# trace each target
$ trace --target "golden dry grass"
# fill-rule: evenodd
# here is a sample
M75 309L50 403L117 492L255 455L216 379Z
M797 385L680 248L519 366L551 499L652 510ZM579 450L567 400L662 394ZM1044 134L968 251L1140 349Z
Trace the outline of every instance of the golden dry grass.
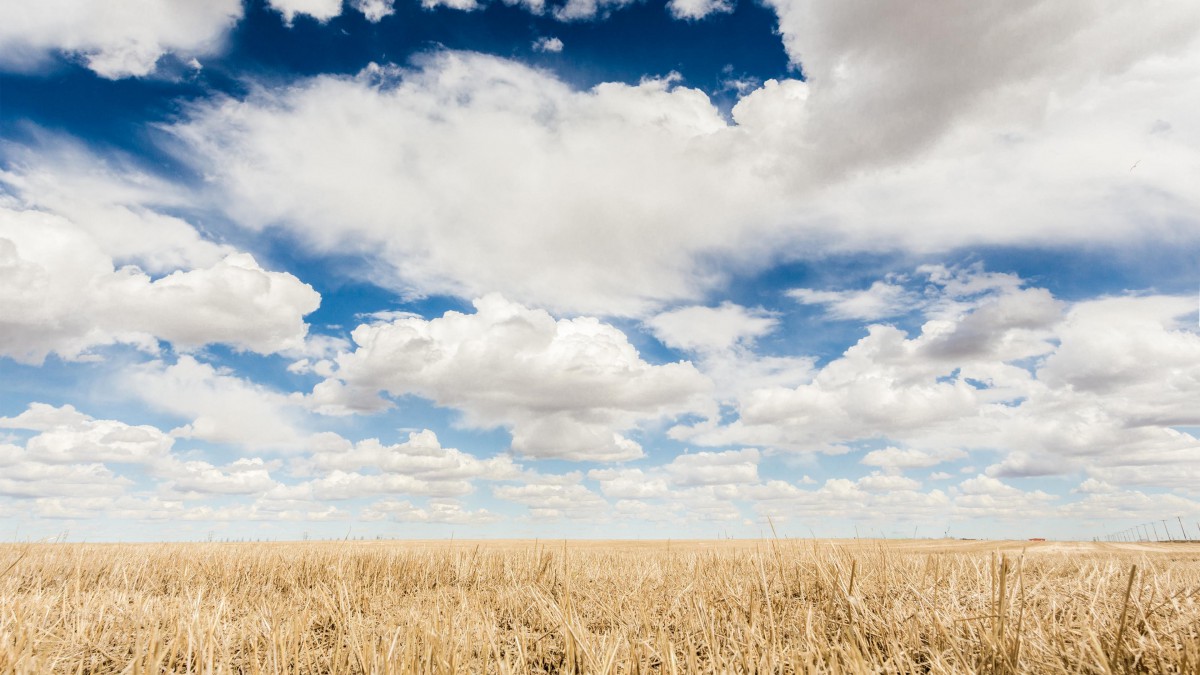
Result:
M288 544L0 545L0 672L397 673L498 672L630 673L747 672L1014 673L1200 673L1200 546L961 542L771 542L351 542Z

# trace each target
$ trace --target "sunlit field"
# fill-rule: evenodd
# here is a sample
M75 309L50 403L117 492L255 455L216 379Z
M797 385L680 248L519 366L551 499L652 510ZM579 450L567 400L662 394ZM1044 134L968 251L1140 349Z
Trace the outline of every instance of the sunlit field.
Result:
M13 544L0 546L0 672L143 673L349 673L552 672L575 673L789 672L1200 673L1200 545L918 541L766 541L691 542L358 542L151 544Z

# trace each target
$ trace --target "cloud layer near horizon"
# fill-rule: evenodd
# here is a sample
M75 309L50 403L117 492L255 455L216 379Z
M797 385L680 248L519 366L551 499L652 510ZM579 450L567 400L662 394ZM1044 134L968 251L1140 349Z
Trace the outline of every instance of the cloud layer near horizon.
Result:
M1200 337L1190 285L1140 260L1144 288L1105 285L1083 269L1083 253L1200 251L1200 41L1200 9L1192 2L1162 2L1152 13L1117 2L899 5L882 9L859 2L772 0L793 77L744 81L733 104L672 72L590 86L516 56L434 48L398 65L381 58L356 74L236 72L239 86L171 98L126 153L38 120L4 120L20 133L0 145L0 378L17 372L0 401L0 519L193 522L402 523L526 532L563 531L695 532L715 521L754 531L765 518L795 523L860 518L942 528L945 518L1017 529L1022 519L1049 518L1076 536L1109 520L1200 513ZM247 8L238 3L140 2L109 15L93 2L59 0L30 10L0 9L0 68L38 79L64 54L102 80L172 78L161 63L223 57ZM272 0L261 7L285 30L320 30L349 10L374 25L393 20L393 1ZM532 14L563 22L604 21L626 2L521 3ZM680 21L721 21L734 4L672 1L662 9ZM547 59L570 58L571 44L541 35L528 49ZM428 11L474 11L479 2L424 2Z

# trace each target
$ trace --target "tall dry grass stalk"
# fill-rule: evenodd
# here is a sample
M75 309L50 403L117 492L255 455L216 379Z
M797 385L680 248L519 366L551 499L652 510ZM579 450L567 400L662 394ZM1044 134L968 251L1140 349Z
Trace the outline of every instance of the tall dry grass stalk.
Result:
M450 673L454 672L669 673L711 672L948 673L1200 673L1200 546L1039 545L1027 551L1016 545L920 542L775 542L537 544L533 542L78 545L0 545L0 623L0 673Z

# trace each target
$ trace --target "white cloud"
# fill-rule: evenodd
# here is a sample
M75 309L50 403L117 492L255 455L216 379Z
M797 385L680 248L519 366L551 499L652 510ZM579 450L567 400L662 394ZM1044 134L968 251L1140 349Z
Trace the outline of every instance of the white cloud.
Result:
M678 349L703 352L729 349L740 343L744 345L773 331L778 324L776 314L760 309L750 309L726 301L717 307L693 306L679 308L656 315L644 322L655 336L666 345Z
M78 230L117 266L134 264L154 275L161 275L181 269L210 266L238 250L203 237L188 221L169 214L170 210L186 208L189 191L146 172L121 155L109 153L102 157L76 142L35 130L33 145L26 147L14 145L0 146L0 156L7 168L0 170L0 183L12 201L2 205L12 209L44 212L60 216Z
M773 386L792 386L811 380L813 359L806 356L764 356L754 352L755 340L774 331L779 323L778 314L761 309L751 309L729 302L725 302L717 307L689 306L675 309L653 316L643 322L657 338L669 347L694 352L699 370L714 381L716 398L722 402L754 389Z
M322 23L340 15L342 11L343 0L268 0L268 6L282 14L284 22L290 26L297 15L306 15ZM380 9L380 3L364 3L360 5L355 4L360 7L366 7L365 14L369 11L374 12Z
M185 420L185 424L171 431L172 436L258 449L299 450L306 435L301 422L299 406L285 395L249 381L187 355L181 355L173 365L156 360L130 367L121 375L121 387L152 409L168 412Z
M755 449L746 449L736 451L691 453L678 455L671 463L662 468L675 484L683 486L744 484L755 483L759 481L758 471L759 451Z
M918 303L913 293L900 284L889 281L876 281L868 289L857 291L819 291L811 289L799 288L788 291L788 295L805 304L818 304L827 306L827 313L835 319L874 320L903 314L911 310Z
M974 270L923 269L933 282L922 294L921 306L929 317L915 337L890 326L869 325L866 337L797 386L766 386L740 392L733 399L738 416L726 425L707 421L670 430L674 438L704 445L756 444L803 451L846 452L853 441L884 440L893 446L867 453L860 461L894 475L907 468L929 467L982 450L1000 453L1000 459L986 469L986 477L1087 474L1115 485L1187 486L1200 479L1193 467L1200 441L1182 429L1200 424L1195 401L1200 394L1200 333L1193 329L1194 297L1128 296L1065 304L1044 289L1026 288L1017 277Z
M375 23L394 13L394 0L351 0L351 5L357 10L364 14L368 21Z
M357 350L337 356L334 386L315 389L311 401L318 409L358 405L366 392L386 391L394 395L414 394L462 411L468 424L479 427L505 426L513 432L513 450L530 457L606 461L635 458L643 454L639 445L622 434L642 423L694 411L706 411L711 383L686 362L654 366L644 361L621 331L590 317L556 320L544 311L529 309L494 295L475 301L475 314L452 312L428 321L413 317L360 326L352 332Z
M460 501L449 499L430 499L427 508L416 507L410 501L383 500L366 507L362 513L364 519L369 520L391 519L400 522L446 523L457 524L483 524L497 522L500 517L483 509L471 511L465 508Z
M52 352L70 360L83 357L93 347L122 342L155 352L159 338L186 349L219 342L261 353L304 347L307 328L302 317L317 307L320 295L290 274L265 270L249 255L204 239L188 222L161 214L156 208L178 206L184 198L179 190L127 167L108 165L70 144L49 140L39 152L4 152L12 164L0 177L8 195L0 194L0 355L35 364Z
M734 0L669 0L667 6L672 16L678 19L695 20L702 19L711 14L732 12L734 8Z
M238 0L124 0L117 2L102 0L39 0L31 3L3 3L0 7L0 67L19 70L38 69L56 52L80 57L97 75L111 79L151 74L163 54L172 53L182 59L216 53L223 47L228 32L242 16L242 3Z
M536 51L554 53L562 52L564 47L562 40L556 37L540 37L532 43L532 47Z
M1050 513L1050 509L1059 498L1040 490L1024 491L987 476L978 475L960 483L954 491L954 510L958 515L966 517L982 517L1006 519L1029 518L1043 518Z
M212 178L213 202L246 228L282 226L318 252L352 251L383 263L371 280L409 293L440 293L474 298L497 291L514 300L568 312L641 313L666 301L696 299L725 279L724 263L747 264L769 258L778 238L770 232L783 211L775 179L749 155L733 153L739 137L702 92L676 85L672 78L650 79L636 86L608 82L581 92L545 73L508 61L471 53L443 52L422 56L411 70L371 67L355 78L320 76L285 90L260 89L244 100L218 99L193 106L184 122L171 128L182 145L180 156ZM330 124L331 116L354 122Z
M877 493L884 493L915 490L920 487L920 482L904 476L874 473L857 480L858 487L868 492Z
M65 496L113 497L120 494L133 483L127 479L117 476L101 463L74 464L50 464L33 461L17 461L1 465L4 471L0 475L0 496L19 497L23 498Z
M65 464L76 462L152 463L166 457L173 443L171 438L156 428L144 425L132 426L113 420L98 420L77 411L72 405L57 407L35 402L30 404L26 411L14 417L0 417L0 428L32 430L40 432L26 442L25 453L30 459L49 464Z
M553 16L560 21L572 21L593 20L599 18L605 18L614 11L631 4L634 0L565 0L567 1L553 10Z
M0 417L0 428L39 431L24 443L24 447L0 445L0 466L7 481L0 481L0 492L10 495L80 497L120 494L133 483L128 477L115 473L109 465L121 465L124 471L135 465L147 475L165 482L159 485L165 489L184 493L241 495L264 493L278 484L269 476L266 464L259 458L243 458L220 468L202 460L183 460L173 452L174 438L155 427L147 425L131 425L115 420L97 420L68 405L58 407L32 402L25 411L13 417Z
M927 147L965 120L995 121L1038 117L1051 94L1057 100L1069 99L1082 85L1126 74L1134 64L1176 51L1194 40L1200 23L1200 8L1186 0L1162 2L1151 16L1118 0L1068 0L1052 3L1030 0L1000 5L946 1L881 7L867 0L770 0L780 19L779 28L791 59L802 66L812 91L807 136L823 163L834 170L906 157Z
M966 452L956 449L951 449L934 452L911 448L900 449L891 445L882 449L870 451L860 460L862 464L879 467L885 470L898 470L914 468L928 468L944 462L966 456Z
M532 517L546 519L567 518L596 520L605 518L609 506L608 502L584 486L577 483L560 484L556 483L533 483L519 486L498 486L492 491L495 497L527 506Z
M385 446L375 438L353 443L327 433L310 453L296 462L297 469L307 474L337 471L373 470L383 474L399 474L430 483L452 482L457 486L472 479L501 480L515 478L520 471L509 457L503 455L485 459L481 459L453 448L443 448L433 431L424 430L410 433L406 442Z
M424 56L410 69L370 67L357 77L319 76L282 89L258 88L242 100L222 99L195 104L171 130L180 141L179 155L212 179L212 203L247 228L283 227L318 253L367 255L375 281L408 293L478 297L494 290L522 303L561 311L644 316L665 305L698 301L734 273L758 270L784 257L813 258L830 252L903 250L924 252L983 245L1112 244L1150 236L1196 241L1200 193L1186 178L1200 166L1200 137L1182 126L1165 135L1147 131L1154 119L1185 119L1200 103L1200 50L1182 43L1193 11L1176 6L1107 44L1125 11L1013 12L1020 20L993 21L992 9L938 7L939 21L921 21L925 9L891 8L897 19L864 29L833 5L812 2L818 28L805 28L811 81L770 81L738 101L731 125L704 94L663 77L634 86L610 83L580 92L545 72L477 53L440 52ZM863 298L825 297L854 317L886 311L896 289L885 285ZM954 68L940 68L947 55L979 44L973 29L992 38L984 50L1023 56L951 58ZM818 32L826 19L845 44ZM964 67L983 58L1004 68ZM1148 158L1134 175L1126 170L1137 157ZM916 40L912 26L926 26L932 33ZM1074 38L1055 52L1061 33Z
M587 476L599 483L601 493L606 497L618 499L637 499L658 498L668 496L669 488L664 478L648 474L639 469L598 469L589 471Z
M279 485L271 476L265 462L260 458L242 458L222 467L218 467L203 461L174 461L164 467L159 467L156 473L160 478L168 478L167 488L181 492L202 495L235 495L264 494Z

